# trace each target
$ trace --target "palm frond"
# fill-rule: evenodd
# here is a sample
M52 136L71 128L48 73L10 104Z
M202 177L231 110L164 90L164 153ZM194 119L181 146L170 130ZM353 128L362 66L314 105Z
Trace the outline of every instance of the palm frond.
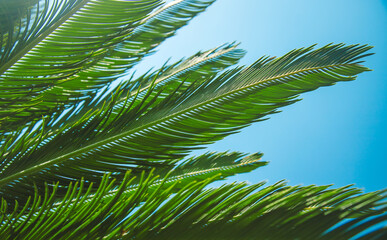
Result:
M168 191L170 194L178 191L193 182L204 181L208 183L218 180L240 173L251 171L267 164L267 162L260 161L261 154L255 154L245 157L245 154L235 153L208 153L196 158L190 158L179 164L172 169L156 170L157 173L165 176L161 178L154 177L152 173L145 178L143 172L139 181L132 177L129 182L125 183L128 179L128 175L126 175L120 188L112 187L119 185L116 180L107 185L106 174L101 183L95 181L97 191L93 191L93 183L82 180L80 185L71 183L66 189L66 193L62 196L58 187L59 183L45 184L45 197L42 203L36 188L32 204L31 196L27 201L22 210L18 209L20 201L13 204L2 198L2 221L3 225L0 229L0 236L3 236L1 232L17 232L18 230L12 228L15 226L14 222L24 222L24 224L28 221L31 226L35 223L33 219L39 218L43 211L58 212L61 214L69 209L76 211L76 205L81 205L84 203L92 204L96 201L101 201L105 204L115 198L119 194L125 194L126 196L137 195L140 189L146 189L147 195L142 196L140 202L145 201L153 191ZM48 186L53 186L53 193L49 197ZM13 213L6 214L9 206L13 206ZM30 234L32 228L26 228L24 232ZM58 197L64 197L60 202L55 202ZM3 234L12 237L16 237L11 234ZM125 185L124 190L121 188L123 183ZM81 192L87 187L86 193ZM83 217L88 215L81 214ZM26 197L29 194L24 193Z
M162 184L155 188L150 187L155 180L151 176L143 177L137 188L126 191L133 179L127 174L120 186L115 189L114 181L109 181L107 176L104 177L96 194L90 196L90 189L85 189L83 181L69 186L68 193L64 199L56 204L54 204L56 185L51 192L47 186L45 197L35 196L21 212L17 207L8 210L6 202L2 199L0 235L3 239L172 239L330 239L349 239L370 229L377 224L387 220L385 200L386 196L384 191L362 194L360 190L348 187L330 189L326 186L287 186L282 182L262 188L262 184L248 185L244 183L228 184L218 188L203 189L212 179L204 181L192 181L176 191L175 185L165 188ZM368 234L376 234L381 230L377 229ZM112 189L114 194L104 198Z
M14 133L4 137L0 148L3 158L0 165L1 169L0 174L7 168L20 158L28 155L36 149L40 148L49 143L57 135L68 130L73 124L78 125L89 123L93 119L97 117L96 121L101 121L98 118L99 114L94 114L97 108L103 110L106 106L105 102L113 101L115 104L110 114L112 119L120 113L122 109L135 98L140 100L152 86L152 81L157 73L155 72L117 87L121 94L108 95L104 98L97 99L98 104L93 101L90 102L80 110L70 111L63 115L60 120L54 118L50 121L46 120L40 124L38 129L33 123L26 129L14 132ZM174 91L174 88L180 87L181 92L194 82L200 83L223 69L236 63L244 54L244 50L236 49L236 45L231 44L212 49L204 52L199 52L188 59L182 60L167 67L162 71L160 70L156 72L162 72L157 79L155 89L163 88L163 91L169 90ZM160 102L165 96L158 96L155 102ZM139 92L136 97L132 92ZM115 101L118 96L125 96ZM131 90L136 87L138 90ZM180 85L185 83L185 87Z
M91 98L96 94L97 90L121 76L145 55L165 39L173 35L176 30L187 23L191 19L210 5L214 1L193 0L178 1L161 9L144 19L145 16L159 4L159 0L137 1L88 1L84 1L71 8L70 4L64 3L52 5L70 6L71 11L63 16L59 14L54 16L63 18L55 22L55 26L49 27L49 31L42 33L39 37L35 37L30 50L25 45L16 58L17 62L9 61L2 65L3 73L0 88L4 90L2 105L3 109L0 116L4 116L3 123L4 129L13 126L18 122L35 120L37 116L45 115L60 111L68 104ZM144 40L144 27L148 30L152 28L152 34L159 36L152 39L152 44L148 45L150 39ZM11 126L5 126L6 121Z
M133 108L128 108L112 121L105 125L110 115L110 111L90 113L95 117L86 124L83 122L59 134L48 143L34 151L28 151L20 157L15 155L21 153L7 153L3 161L8 167L1 174L0 184L2 193L27 189L31 180L39 182L60 180L64 182L78 179L83 176L93 179L107 171L120 172L124 170L156 166L185 156L188 151L222 138L270 114L275 113L277 108L293 103L297 94L316 89L321 86L331 85L338 81L354 80L356 74L369 70L358 64L357 60L366 55L365 52L371 47L357 46L329 45L313 51L311 47L295 50L282 57L273 59L263 58L247 68L229 71L204 83L197 88L189 89L181 94L172 95L150 110L140 104ZM23 165L17 164L23 161Z
M136 104L138 104L138 100L144 98L147 91L152 88L156 90L162 88L163 92L170 91L172 92L179 87L180 91L186 90L192 83L201 84L202 82L226 68L238 62L240 58L244 56L244 51L236 48L234 44L224 45L204 52L200 52L186 59L181 60L171 65L157 71L126 82L125 84L117 86L112 92L118 92L121 94L101 94L105 97L99 97L87 102L80 109L70 110L58 117L52 117L51 120L46 120L45 134L42 128L38 128L34 131L30 131L37 125L29 124L30 129L17 131L4 137L2 144L2 152L12 151L16 154L25 153L26 149L34 149L38 142L39 147L49 142L58 132L66 131L60 128L66 125L68 129L75 123L90 122L94 115L85 118L86 114L106 107L106 102L114 102L115 104L110 115L115 116L120 113L125 106L131 103L136 96ZM22 143L23 149L12 147L17 144L16 139ZM157 97L156 102L159 102L166 96L162 95ZM0 166L3 167L9 163L4 159ZM153 85L153 80L157 75L157 79ZM44 142L38 141L39 138L44 139ZM119 99L115 100L118 96L124 96ZM152 91L153 97L156 91ZM32 143L29 146L28 142Z
M147 187L149 191L168 189L172 187L174 188L170 190L172 194L193 182L197 182L206 181L208 184L217 181L226 179L231 176L252 171L262 166L266 166L268 162L261 161L262 154L258 154L258 153L247 156L244 154L237 152L228 153L226 152L221 152L219 153L207 153L197 157L192 157L185 160L180 163L167 168L163 168L159 169L155 168L149 171L149 176L155 176L153 179L151 184ZM125 194L131 194L139 188L141 184L141 179L143 179L145 172L142 172L139 179L133 179L130 186L125 189ZM103 198L111 198L119 190L115 189L104 194ZM92 198L96 194L95 191L91 190L91 195L86 198ZM56 192L57 197L59 197L61 189L58 188ZM122 180L120 180L115 179L116 184ZM57 202L54 206L58 206Z

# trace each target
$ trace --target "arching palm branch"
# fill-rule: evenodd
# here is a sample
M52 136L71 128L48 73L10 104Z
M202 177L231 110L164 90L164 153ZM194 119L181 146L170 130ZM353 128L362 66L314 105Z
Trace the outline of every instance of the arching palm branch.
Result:
M239 183L228 184L215 188L207 187L210 183L240 173L249 172L268 163L260 160L263 154L246 155L238 152L210 153L195 157L188 157L190 152L238 131L244 127L267 118L281 107L297 102L299 94L342 81L354 80L357 74L370 70L362 65L360 59L369 55L370 46L331 44L317 49L313 46L294 50L279 58L262 57L250 66L231 67L245 54L236 44L226 44L171 64L167 63L160 69L113 84L118 78L128 75L134 66L191 19L211 5L215 0L177 0L164 4L158 0L56 0L4 1L0 3L1 28L0 69L0 149L1 239L351 239L383 239L387 233L379 224L387 220L385 191L363 194L360 190L349 187L334 189L329 186L287 186L283 181L264 188L264 183L253 184Z

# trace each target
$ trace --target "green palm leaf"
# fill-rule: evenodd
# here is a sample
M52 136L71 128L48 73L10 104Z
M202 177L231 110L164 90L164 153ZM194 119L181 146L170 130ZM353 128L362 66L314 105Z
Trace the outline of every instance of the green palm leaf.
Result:
M189 151L233 133L255 121L261 120L264 116L276 112L277 108L295 102L294 97L303 92L313 90L321 86L331 85L338 81L354 80L354 75L369 70L355 61L368 54L363 54L371 47L361 46L330 45L313 51L309 48L295 50L282 57L274 59L263 58L251 66L244 69L238 68L211 79L194 89L189 89L181 94L171 95L150 110L141 104L133 108L129 107L113 120L105 124L110 115L110 111L100 111L91 113L92 119L86 123L83 121L69 129L65 128L48 143L41 147L29 148L22 151L7 152L0 181L2 193L28 189L31 179L43 188L42 182L60 180L65 187L72 180L77 180L82 175L94 181L106 171L116 172L117 178L126 169L143 169L165 165L171 160L183 157ZM34 140L41 138L37 133ZM20 148L26 148L20 143Z
M173 90L183 83L188 86L198 79L204 79L212 76L224 68L236 63L243 55L243 51L235 48L235 45L228 45L223 47L209 50L202 53L200 52L189 58L178 62L166 68L157 80L158 85L155 88L169 89ZM105 98L99 101L102 103L95 105L93 101L87 106L83 107L81 111L74 114L70 111L58 121L55 117L53 122L44 124L44 128L33 131L32 124L29 129L22 131L18 131L7 137L3 142L1 150L2 156L6 156L1 163L1 173L11 165L17 165L22 154L27 155L37 148L40 148L49 143L52 136L66 130L74 123L79 125L90 121L90 117L83 120L82 115L94 110L105 106L103 102L111 100L109 95ZM151 86L150 80L154 78L154 73L149 76L145 76L130 82L126 85L119 87L124 92L120 95L128 96L118 100L116 105L113 108L112 116L119 114L121 109L125 106L125 99L128 97L132 99L131 90L134 87L145 86L138 90L142 94L146 92ZM160 102L163 96L159 96L156 101ZM56 128L63 125L67 128ZM185 88L180 86L180 90ZM91 115L92 119L96 115Z

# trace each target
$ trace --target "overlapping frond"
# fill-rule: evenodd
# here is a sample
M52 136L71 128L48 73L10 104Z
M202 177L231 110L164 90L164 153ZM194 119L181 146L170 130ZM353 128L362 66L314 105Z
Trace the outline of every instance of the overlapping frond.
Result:
M107 201L114 199L117 194L136 195L139 189L145 190L148 194L156 190L158 191L165 190L170 194L175 192L196 181L204 181L208 183L218 180L240 173L245 173L267 164L267 162L260 161L261 154L255 154L245 157L245 154L235 152L233 153L208 153L195 158L190 158L172 168L162 169L153 169L152 173L145 179L143 171L139 180L131 177L130 182L126 182L128 179L128 175L122 182L120 187L116 188L121 183L116 181L112 182L107 186L106 175L100 184L99 181L94 182L98 191L93 191L93 184L86 180L82 180L80 186L71 184L65 190L66 194L60 194L59 183L46 184L43 193L46 193L43 203L37 195L39 191L36 189L25 203L18 201L16 196L16 203L8 202L8 204L3 196L2 201L2 207L1 212L8 215L2 215L2 225L0 228L0 235L4 236L8 234L11 238L16 236L9 234L9 231L18 231L12 228L16 225L7 221L11 219L16 223L19 217L23 222L29 221L30 226L35 224L34 220L29 220L31 218L38 221L42 210L46 210L52 212L57 210L60 214L71 209L75 211L84 211L79 209L73 209L77 205L81 205L86 202L89 204L94 201L103 201L105 205ZM48 196L48 185L54 188L52 196ZM7 209L9 206L13 206L13 213L8 214ZM23 233L31 234L31 228L26 228ZM140 202L150 197L145 194ZM58 197L64 197L64 198L59 202L57 202ZM19 209L19 204L23 204L24 208ZM35 195L33 204L30 198ZM152 177L156 174L164 177ZM28 197L28 193L24 192L24 197ZM88 191L82 192L85 187ZM62 231L68 231L66 227ZM82 213L81 216L88 216ZM63 207L63 202L67 203ZM25 215L28 211L30 215ZM55 223L56 227L59 224Z
M148 172L154 167L154 174L161 177L168 176L168 184L176 182L183 186L194 180L204 180L211 178L214 180L220 180L233 175L241 173L249 172L259 167L266 165L268 162L260 161L262 154L254 154L247 156L244 154L237 152L233 152L229 153L225 152L219 153L207 153L197 157L193 157L183 160L179 159L168 162L168 164L155 164L143 162L142 170ZM40 182L35 182L35 187L40 187L36 189L28 188L23 190L19 188L14 191L2 194L2 198L6 199L11 204L13 204L12 200L16 200L20 203L24 203L28 196L32 195L37 190L41 192L45 189L44 185ZM56 175L57 180L61 180L59 185L58 183L57 198L67 191L66 183L71 184L67 179ZM125 170L130 168L130 166L121 165L121 172L114 172L115 175L121 177L117 180L121 180L124 176ZM54 177L50 177L49 173L45 172L43 177L46 181L44 184L53 182ZM94 177L87 176L86 180L89 184L95 182L99 182L98 175ZM136 169L137 173L131 175L140 175L140 169ZM101 171L102 174L108 172L108 168L106 171ZM94 190L99 186L94 186Z
M118 1L114 0L104 1L92 1L88 0L76 1L68 0L77 5L69 4L65 1L45 1L44 10L36 17L41 25L31 27L34 31L43 28L38 36L32 36L32 41L21 46L21 50L9 60L3 63L0 68L1 78L0 82L2 111L1 115L3 126L5 117L8 124L13 124L12 120L17 121L18 117L25 121L32 113L44 114L56 107L68 102L72 99L78 99L87 94L90 89L94 90L107 82L102 83L97 80L80 79L76 80L80 71L93 65L111 47L121 42L123 37L128 35L136 22L142 19L159 4L159 0L139 1ZM62 8L69 9L62 12L57 10ZM50 16L46 20L44 16Z
M3 239L161 239L330 239L348 239L362 233L376 225L387 220L385 200L386 194L382 191L364 194L358 189L347 187L336 189L330 189L326 186L287 186L282 182L263 188L264 183L249 185L242 183L228 184L218 188L203 189L213 179L209 178L204 181L192 181L180 188L177 181L167 186L168 178L161 184L155 183L156 179L150 176L141 178L139 185L129 188L133 180L128 173L118 189L114 189L114 182L104 177L96 194L90 195L90 189L85 188L84 181L70 185L65 198L59 202L55 202L56 185L52 191L48 186L44 197L36 195L20 212L18 205L13 209L7 209L6 201L2 200L0 235ZM381 230L373 229L368 235L377 235Z
M261 120L264 116L276 112L277 108L293 103L297 94L315 89L321 86L331 85L338 81L354 80L356 74L369 70L356 62L371 47L361 46L329 45L316 50L309 48L295 50L282 57L273 59L263 58L251 66L244 69L238 68L211 79L196 88L187 90L180 94L172 94L150 110L145 106L140 104L132 108L128 107L112 121L108 121L110 115L110 111L90 113L95 117L86 124L82 121L73 127L58 135L42 147L32 151L15 161L15 155L7 155L5 159L11 165L1 173L2 192L27 188L32 179L38 182L59 180L63 182L77 180L81 176L96 178L105 171L120 172L126 169L140 169L166 163L171 160L183 157L189 151L233 133L255 121ZM22 160L23 165L16 164Z
M31 34L32 42L17 41L20 51L8 61L3 62L0 69L3 74L0 79L1 99L1 108L0 116L3 130L11 128L45 115L60 111L69 104L92 98L96 94L97 90L121 76L137 62L165 39L173 35L177 29L184 25L191 19L210 5L214 1L196 0L177 1L172 4L162 8L151 15L146 15L159 5L160 0L138 1L119 1L115 0L103 1L92 1L88 0L78 1L72 0L72 5L64 1L45 2L43 13L39 15L35 17L43 27L39 28L32 24L33 29L41 29L38 36ZM144 31L149 29L154 36L148 36ZM50 16L45 19L39 16Z
M163 93L167 90L174 91L178 86L181 92L193 83L200 84L207 79L226 68L236 63L244 54L244 50L236 49L235 45L231 44L212 49L204 52L200 52L189 58L178 62L171 65L162 70L141 77L122 86L117 87L121 94L108 95L104 98L98 99L99 103L91 102L79 111L70 111L59 120L54 119L49 122L45 121L40 127L33 129L34 125L30 125L28 129L18 131L4 138L3 143L0 149L3 157L0 167L1 169L0 174L4 172L10 165L18 165L19 160L27 156L35 150L49 143L55 136L68 129L75 124L85 129L84 123L88 123L92 126L101 120L101 114L104 108L110 108L103 103L113 101L112 109L109 120L113 119L118 114L136 97L135 105L139 104L147 91L152 88L157 89L163 88ZM72 133L77 138L82 138L82 133ZM156 102L161 102L164 96L158 96ZM156 84L152 84L152 80L157 75ZM89 133L84 136L91 138ZM53 143L51 145L57 145L59 143ZM152 91L153 95L157 91ZM122 97L116 100L120 95ZM86 114L91 112L93 114ZM94 119L92 123L90 121Z
M178 191L193 182L207 181L207 184L220 180L223 180L231 176L238 174L250 172L269 163L261 160L262 154L257 153L247 156L244 154L237 152L233 152L229 153L225 152L220 152L218 153L208 153L195 157L189 158L178 164L173 165L169 168L155 168L146 173L145 171L140 174L138 179L133 179L130 186L125 188L125 193L129 194L137 190L145 174L151 176L155 176L148 187L150 192L156 189L168 189L173 186L171 193ZM110 198L119 190L115 189L106 193L103 198ZM88 198L93 197L96 193L93 192ZM57 189L57 195L60 195L60 189ZM57 202L54 206L58 206ZM115 184L117 186L117 180ZM98 183L99 181L93 182Z
M50 121L45 122L46 127L39 128L32 131L32 124L27 131L18 131L5 138L1 151L10 155L9 150L20 156L21 153L28 154L26 151L31 151L37 147L46 144L54 135L64 131L59 127L69 128L75 123L82 122L88 122L95 117L93 114L89 117L83 116L91 111L96 111L96 109L102 109L106 107L106 102L114 102L112 109L111 115L114 116L118 114L128 105L136 98L135 105L139 104L150 88L157 89L163 88L163 93L168 90L173 92L178 86L180 91L186 90L192 83L201 84L202 82L226 68L238 62L240 58L244 56L244 51L236 48L236 45L231 44L216 48L203 52L199 52L187 59L184 59L153 73L147 74L137 79L128 82L124 85L117 86L117 90L111 92L119 92L120 94L105 95L103 98L99 97L96 101L91 101L80 110L76 111L69 111L59 119L54 118ZM3 160L0 166L4 169L6 165L8 165L11 158ZM156 102L159 102L165 97L162 95L157 97ZM21 148L14 147L18 142L21 143ZM156 81L153 85L152 82L156 76L158 76ZM151 91L154 96L156 91ZM115 100L118 96L122 96L119 99ZM43 144L39 139L44 140Z

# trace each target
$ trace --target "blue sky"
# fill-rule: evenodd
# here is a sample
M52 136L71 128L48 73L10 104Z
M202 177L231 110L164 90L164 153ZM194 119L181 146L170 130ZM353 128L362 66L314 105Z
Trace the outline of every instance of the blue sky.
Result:
M293 49L318 43L320 47L328 43L367 44L374 46L375 55L367 58L365 65L375 71L361 74L357 80L319 89L302 95L303 101L281 109L283 112L271 116L269 120L255 124L221 141L209 146L208 149L217 151L234 150L246 152L255 152L260 151L265 153L264 160L270 161L269 165L251 173L240 175L230 180L245 180L252 182L267 180L272 183L285 178L291 184L334 184L340 186L355 183L357 187L364 188L367 192L387 187L387 163L385 153L387 149L387 129L385 121L387 114L387 32L387 0L326 0L322 1L302 0L273 0L269 1L257 0L219 0L206 11L191 21L189 25L178 31L176 36L166 41L159 49L158 53L148 58L140 67L145 69L151 66L160 66L171 56L174 61L193 54L198 51L212 48L227 42L241 42L240 47L248 51L241 64L250 64L263 55L280 56Z

